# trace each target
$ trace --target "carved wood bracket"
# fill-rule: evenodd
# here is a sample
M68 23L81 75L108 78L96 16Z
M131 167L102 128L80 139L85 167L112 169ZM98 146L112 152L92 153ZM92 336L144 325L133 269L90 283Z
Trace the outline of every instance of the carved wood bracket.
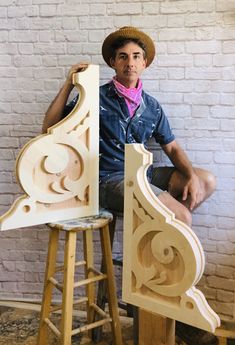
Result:
M195 286L203 274L205 263L204 253L200 241L192 230L184 223L176 219L174 215L154 194L146 178L146 172L152 161L152 154L146 150L142 144L127 144L125 154L125 195L124 218L124 246L123 269L123 300L129 303L170 318L213 332L220 324L220 319L208 304L202 292L195 288Z
M79 99L73 111L64 119L57 124L48 129L48 132L33 139L23 147L16 163L16 174L19 182L25 194L17 199L7 213L0 217L0 230L15 229L21 227L97 214L98 210L98 191L99 125L99 73L98 66L90 65L85 71L73 75L73 82L79 93Z

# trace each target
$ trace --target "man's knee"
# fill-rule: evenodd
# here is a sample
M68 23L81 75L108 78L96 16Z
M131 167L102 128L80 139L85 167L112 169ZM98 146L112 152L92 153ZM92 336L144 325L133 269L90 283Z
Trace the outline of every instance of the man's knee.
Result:
M211 172L207 171L206 176L205 188L206 190L208 195L210 195L215 191L216 187L216 179L215 177Z
M205 198L207 198L215 191L216 187L216 178L212 172L202 169L196 169L196 172L201 181L202 181L205 195Z

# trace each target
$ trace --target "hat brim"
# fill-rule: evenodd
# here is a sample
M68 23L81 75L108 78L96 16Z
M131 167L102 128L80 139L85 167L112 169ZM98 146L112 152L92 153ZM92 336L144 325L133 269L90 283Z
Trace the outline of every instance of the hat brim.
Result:
M102 55L106 63L111 67L112 67L110 61L110 60L112 56L112 46L115 41L120 38L133 39L137 39L141 41L144 45L145 47L146 57L147 61L146 66L147 67L151 64L154 58L155 54L155 46L152 39L146 34L143 32L133 27L124 27L108 35L104 41L102 47Z

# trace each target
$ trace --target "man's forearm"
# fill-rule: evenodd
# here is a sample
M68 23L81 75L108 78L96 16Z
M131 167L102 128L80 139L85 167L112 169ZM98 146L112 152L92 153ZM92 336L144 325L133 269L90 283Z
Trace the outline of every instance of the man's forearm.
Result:
M194 171L192 165L184 151L182 149L175 151L172 158L172 162L177 169L184 175L189 178L194 174Z
M53 101L50 105L45 115L44 122L43 120L42 133L46 133L47 129L60 121L62 117L64 108L68 99L69 96L74 86L66 81Z
M172 142L174 143L163 146L163 149L173 164L182 174L188 178L190 178L194 175L194 171L191 163L186 154L183 150L178 144L177 142Z

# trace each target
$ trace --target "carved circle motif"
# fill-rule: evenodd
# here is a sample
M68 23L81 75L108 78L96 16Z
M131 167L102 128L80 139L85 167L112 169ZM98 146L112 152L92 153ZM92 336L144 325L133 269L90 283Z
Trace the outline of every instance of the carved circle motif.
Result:
M76 196L82 201L85 197L85 191L87 187L89 173L83 163L84 159L88 154L88 150L86 146L79 138L75 141L70 139L70 134L64 134L63 139L58 143L54 142L53 134L48 134L48 135L40 137L23 150L18 160L18 174L19 180L24 191L34 200L43 203L58 203L69 199ZM75 153L76 157L76 161L80 162L83 169L81 176L74 180L69 177L68 173L63 173L68 167L70 159L68 152L68 148L71 148ZM74 169L78 169L76 165L74 161ZM27 174L26 171L25 166L27 166Z
M201 252L195 253L197 247L193 242L194 238L191 238L192 247L189 241L186 240L185 237L170 224L162 230L158 223L154 220L144 222L135 229L133 236L133 243L136 245L132 252L135 253L133 260L133 272L136 278L136 288L140 288L144 286L157 293L166 296L179 296L190 288L200 277L198 274L197 266L203 264L200 260ZM152 262L151 266L146 265L144 258L137 253L143 252L143 246L146 246L146 252L155 260L149 260ZM186 265L186 262L190 262L190 265ZM151 252L147 249L150 248Z

